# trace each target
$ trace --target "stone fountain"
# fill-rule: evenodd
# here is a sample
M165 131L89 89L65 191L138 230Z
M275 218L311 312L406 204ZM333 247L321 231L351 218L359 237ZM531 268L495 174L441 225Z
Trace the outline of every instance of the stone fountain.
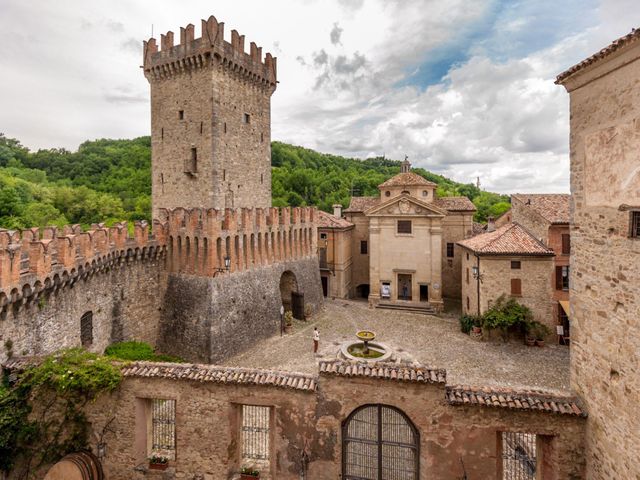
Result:
M344 358L350 360L372 362L387 361L391 356L393 352L384 344L380 342L374 342L376 336L375 332L367 330L361 330L356 333L357 342L350 341L342 344L340 350L340 355Z

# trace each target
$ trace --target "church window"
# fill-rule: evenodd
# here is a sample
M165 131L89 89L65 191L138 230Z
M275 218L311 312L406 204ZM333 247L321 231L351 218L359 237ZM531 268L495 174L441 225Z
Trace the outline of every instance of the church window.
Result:
M401 194L405 194L410 195L410 192L405 190L401 192Z
M447 251L447 257L449 258L453 258L454 256L454 244L452 243L447 243L447 247L446 245Z
M422 195L423 197L427 197L429 193L428 190L423 190Z
M360 242L360 253L364 255L368 254L368 242L365 240L364 240Z
M179 110L178 114L179 118L179 120L184 120L184 110Z
M412 222L409 220L398 220L397 223L397 233L400 234L411 234L412 232Z
M630 236L633 238L640 238L640 211L634 211L632 212L631 213L631 232Z

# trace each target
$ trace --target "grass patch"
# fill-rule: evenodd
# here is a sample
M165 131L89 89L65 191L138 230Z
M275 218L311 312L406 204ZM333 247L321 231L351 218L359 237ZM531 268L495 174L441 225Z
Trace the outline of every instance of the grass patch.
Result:
M114 359L130 361L147 361L164 362L185 363L182 358L169 355L161 354L156 353L151 345L144 342L129 341L125 342L114 343L105 349L105 355Z

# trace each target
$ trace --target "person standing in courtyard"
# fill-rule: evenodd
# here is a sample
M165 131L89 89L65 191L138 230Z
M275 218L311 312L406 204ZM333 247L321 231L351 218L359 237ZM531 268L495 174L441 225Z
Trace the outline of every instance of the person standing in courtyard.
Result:
M313 336L313 350L314 354L317 354L318 350L319 343L320 337L317 327L314 327Z

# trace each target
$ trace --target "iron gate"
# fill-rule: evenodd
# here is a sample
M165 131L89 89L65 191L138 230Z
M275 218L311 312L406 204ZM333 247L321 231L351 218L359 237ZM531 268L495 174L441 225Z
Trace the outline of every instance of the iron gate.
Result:
M175 459L175 400L161 399L154 399L151 401L152 411L152 453L156 455L166 456L170 459Z
M385 405L365 405L355 410L344 422L342 428L343 443L342 448L342 474L344 480L417 480L419 476L419 432L407 416L397 408Z
M536 476L537 457L536 446L536 435L527 433L517 432L502 432L502 438L503 480L535 480Z
M269 460L269 424L270 408L264 406L242 405L242 458L250 460Z

